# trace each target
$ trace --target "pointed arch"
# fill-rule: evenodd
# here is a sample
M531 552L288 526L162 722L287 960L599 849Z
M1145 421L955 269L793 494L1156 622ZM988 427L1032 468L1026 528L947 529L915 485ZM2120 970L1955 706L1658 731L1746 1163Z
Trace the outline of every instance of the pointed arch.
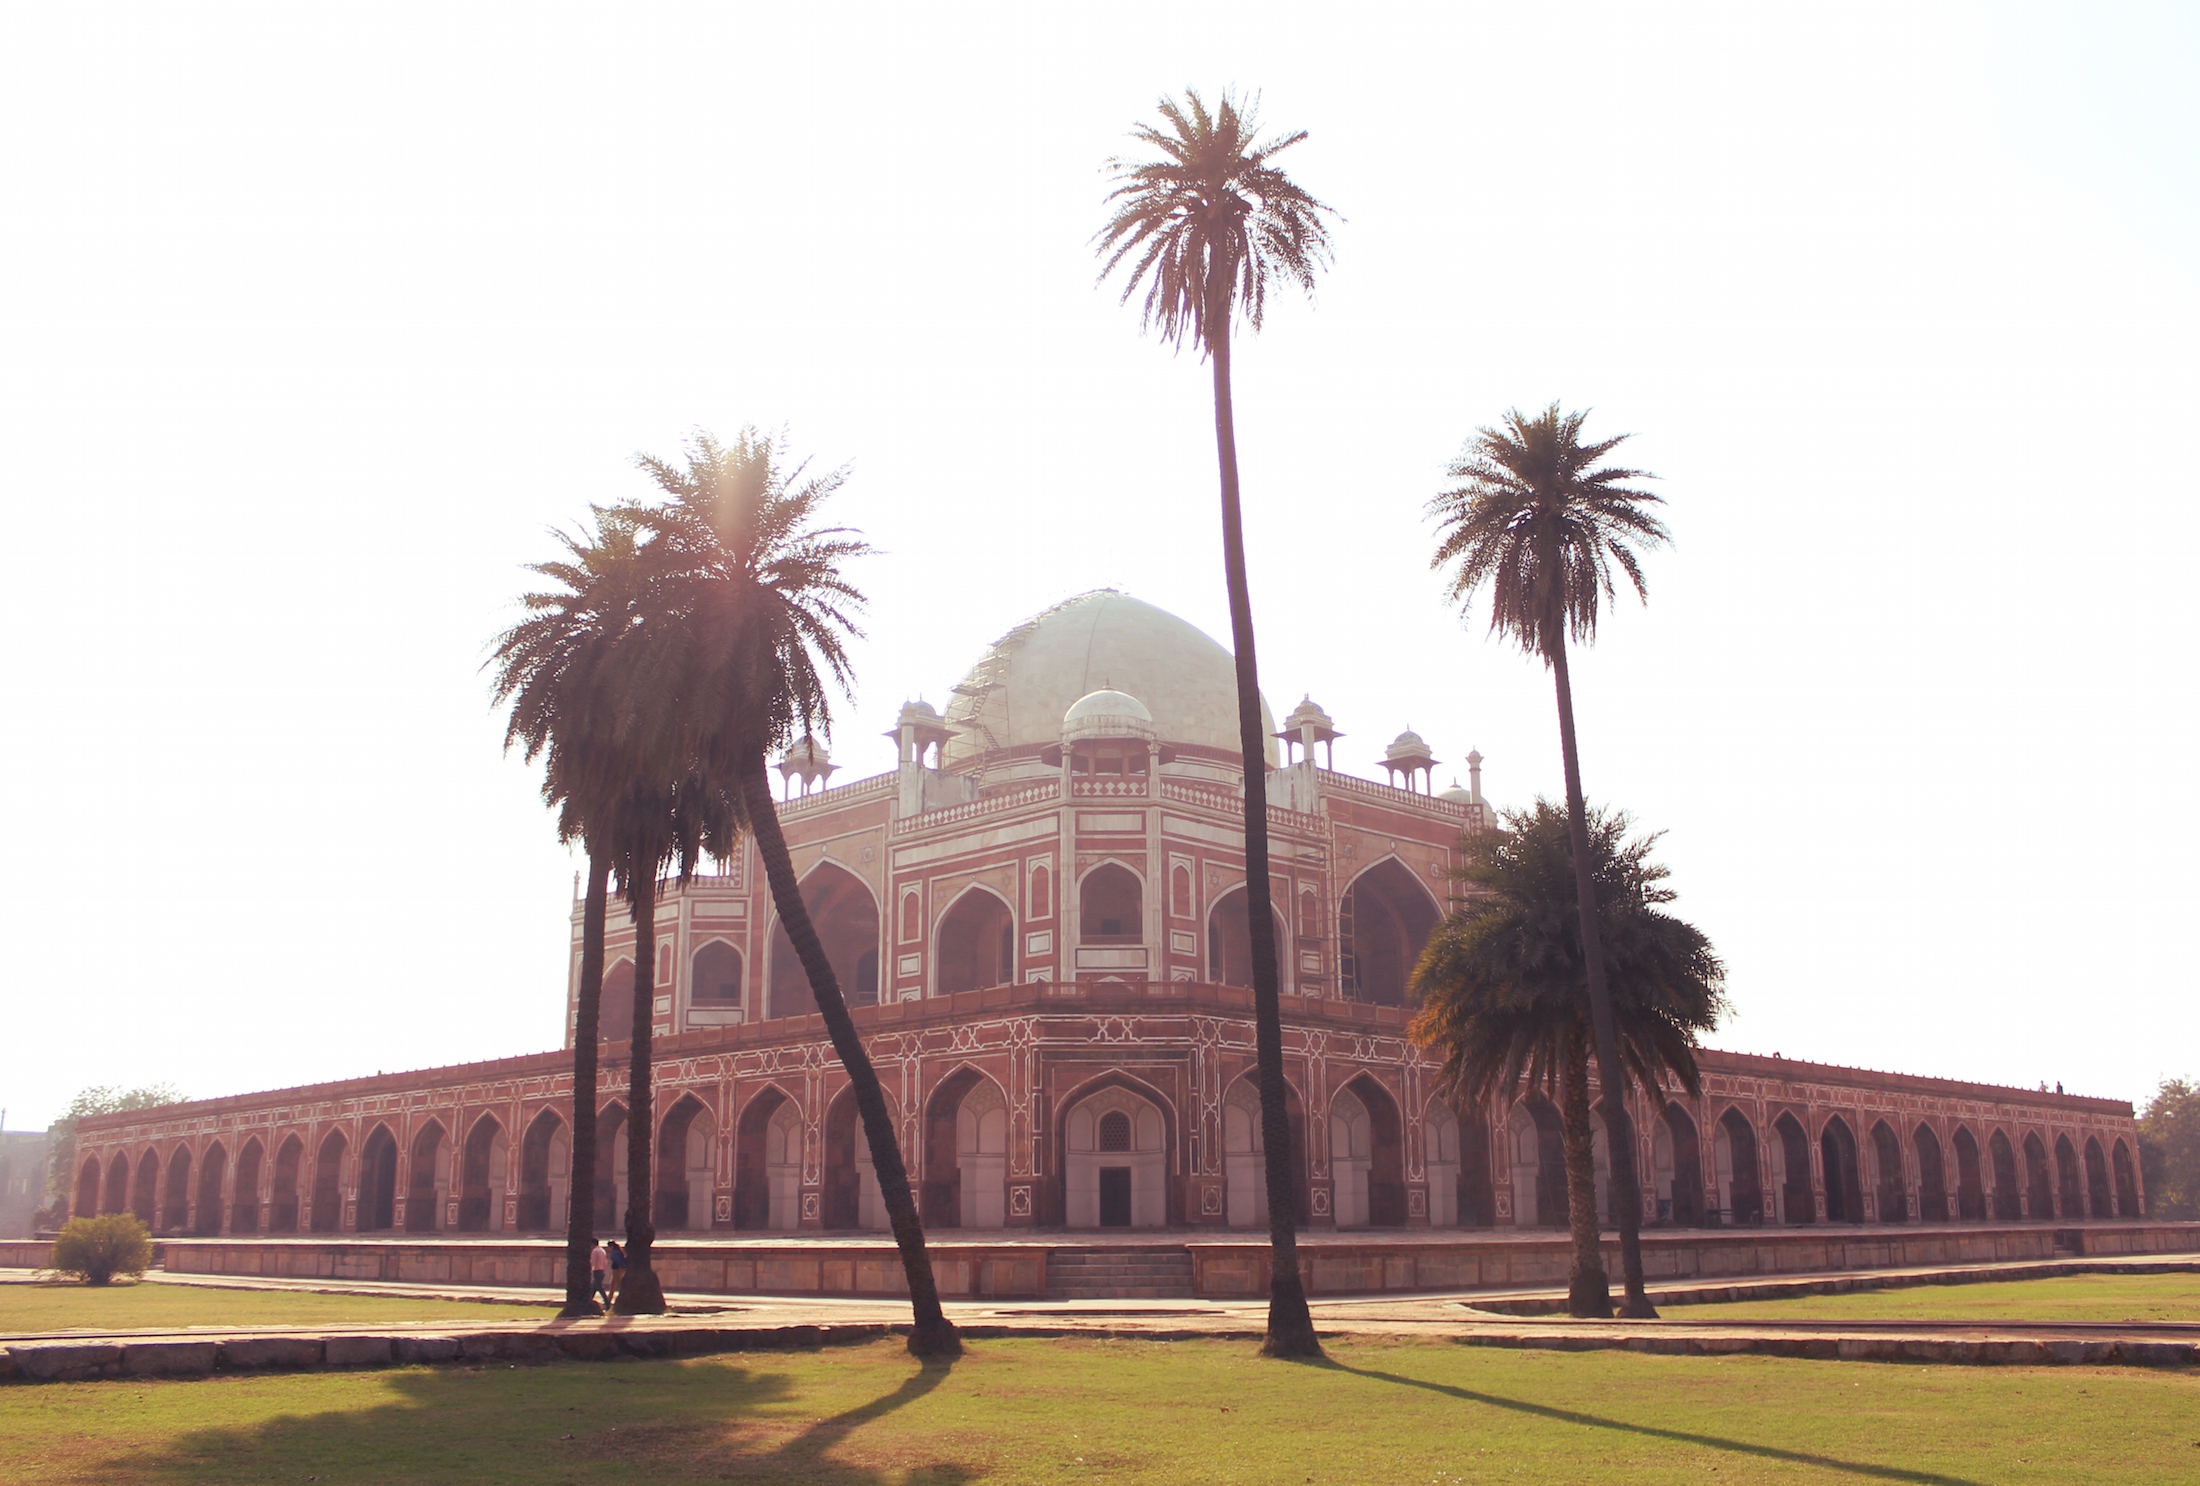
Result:
M733 1201L734 1225L737 1229L793 1231L798 1227L804 1138L801 1101L776 1082L769 1082L748 1097L735 1120L735 1171Z
M936 1081L924 1107L922 1180L919 1186L920 1213L927 1224L945 1228L999 1228L1005 1226L1009 1102L1005 1088L988 1072L965 1061Z
M1982 1155L1976 1136L1967 1126L1957 1125L1950 1142L1954 1150L1957 1170L1957 1218L1962 1221L1982 1221L1987 1215L1986 1190L1982 1166Z
M571 1169L571 1140L566 1120L555 1107L545 1106L528 1122L522 1141L520 1183L515 1227L521 1231L560 1232L567 1227Z
M313 1233L333 1233L341 1230L343 1214L342 1166L350 1144L345 1132L340 1127L331 1129L323 1139L315 1158L310 1213L310 1228Z
M1092 866L1078 880L1079 944L1090 946L1130 946L1144 943L1143 877L1123 862L1109 859Z
M745 989L744 960L738 947L727 938L714 934L696 947L690 961L690 1005L715 1009L735 1008L742 1006Z
M1269 1222L1265 1146L1257 1070L1249 1069L1230 1082L1222 1104L1223 1161L1226 1186L1225 1219L1231 1226L1265 1230ZM1307 1148L1305 1111L1296 1085L1285 1077L1287 1116L1292 1147L1289 1165L1294 1177L1293 1201L1296 1221L1306 1224L1310 1208L1305 1159Z
M1242 881L1220 892L1209 906L1206 921L1207 949L1207 979L1213 983L1251 989L1253 985L1249 896L1246 884ZM1289 994L1293 981L1291 961L1283 941L1289 920L1271 898L1272 927L1277 959L1279 989Z
M940 919L933 938L935 995L951 995L1015 982L1016 976L1015 914L1009 899L984 883L971 883L956 897Z
M671 1104L660 1121L655 1150L655 1181L653 1187L653 1224L661 1230L708 1230L712 1225L713 1155L718 1122L708 1106L692 1091L683 1091Z
M1921 1122L1913 1130L1912 1145L1918 1162L1919 1182L1918 1219L1923 1222L1944 1223L1949 1220L1946 1170L1939 1137L1929 1124Z
M2118 1216L2127 1220L2143 1216L2130 1151L2123 1139L2117 1138L2112 1146L2111 1157Z
M1402 1116L1394 1096L1372 1073L1362 1070L1339 1086L1331 1101L1329 1128L1334 1223L1339 1227L1403 1227L1405 1212Z
M102 1170L96 1155L86 1155L79 1172L72 1216L89 1217L98 1213Z
M298 1133L290 1132L277 1147L269 1209L268 1230L272 1233L294 1233L298 1231L302 1194L301 1172L305 1162L304 1141Z
M889 1224L852 1084L845 1084L832 1098L824 1124L823 1183L820 1220L827 1229L887 1231ZM894 1094L882 1090L888 1109L889 1122L899 1133L902 1118Z
M222 1229L224 1217L222 1191L227 1172L226 1147L217 1139L210 1143L199 1159L198 1187L191 1230L195 1235L206 1236L218 1235Z
M855 872L828 857L820 860L800 881L802 899L825 956L841 986L843 998L850 1007L875 1005L880 1001L881 909L869 884ZM766 964L769 1018L815 1014L816 1004L809 982L784 926L774 914Z
M1442 907L1417 874L1393 852L1367 866L1353 878L1339 901L1339 966L1345 998L1380 1005L1406 1005L1411 972L1442 914Z
M2015 1221L2022 1216L2024 1184L2019 1174L2013 1145L2007 1132L1996 1128L1989 1137L1989 1156L1993 1178L1993 1209L1996 1220Z
M1724 1224L1751 1226L1762 1224L1766 1216L1755 1127L1741 1107L1729 1103L1713 1125L1714 1174L1719 1211L1718 1221Z
M1654 1177L1661 1219L1677 1226L1699 1226L1704 1222L1701 1140L1695 1120L1680 1103L1668 1100L1652 1127Z
M362 1141L355 1226L358 1232L375 1232L389 1230L395 1226L397 1143L394 1135L385 1123L377 1122Z
M131 1209L148 1230L157 1229L157 1207L160 1164L158 1152L148 1147L136 1160L131 1195Z
M1056 1171L1061 1173L1060 1207L1066 1227L1146 1228L1166 1226L1177 1220L1171 1189L1180 1128L1174 1102L1150 1083L1119 1069L1106 1069L1062 1094L1055 1129ZM1100 1124L1103 1115L1122 1115L1129 1149L1102 1149Z
M1802 1124L1793 1111L1783 1110L1773 1121L1773 1139L1769 1148L1773 1177L1775 1220L1786 1226L1800 1226L1814 1223L1817 1217L1808 1141Z
M1877 1220L1884 1223L1908 1222L1907 1181L1901 1143L1886 1120L1880 1119L1871 1128L1872 1153L1876 1177L1874 1194Z
M431 1115L414 1130L409 1157L405 1227L408 1232L434 1232L446 1226L446 1206L451 1194L452 1143L441 1120Z
M2088 1136L2083 1155L2086 1178L2089 1215L2096 1219L2106 1219L2114 1216L2114 1200L2111 1188L2107 1162L2098 1138Z
M605 1043L631 1041L637 978L636 963L631 954L615 957L605 969L599 1001L599 1041Z
M614 1232L622 1228L628 1170L627 1107L623 1100L614 1099L606 1103L599 1112L596 1128L596 1161L592 1204L594 1225L599 1231Z
M1827 1117L1821 1129L1820 1152L1823 1169L1828 1220L1833 1222L1858 1223L1864 1221L1858 1146L1854 1131L1843 1116L1835 1114Z
M459 1161L459 1230L470 1232L502 1231L505 1227L504 1200L509 1178L510 1139L501 1119L493 1112L482 1112L469 1127Z
M1564 1227L1567 1222L1567 1202L1562 1125L1556 1106L1539 1090L1532 1090L1515 1104L1508 1117L1507 1127L1514 1227Z
M2053 1219L2056 1215L2054 1196L2054 1179L2045 1145L2040 1135L2034 1131L2025 1133L2022 1147L2025 1158L2029 1217L2034 1220Z
M2086 1212L2083 1177L2076 1148L2067 1133L2057 1134L2054 1146L2055 1169L2057 1182L2057 1212L2064 1220L2082 1218Z
M265 1148L260 1136L254 1135L245 1140L237 1156L234 1174L230 1183L231 1203L228 1230L234 1234L250 1234L259 1231L261 1214L260 1194Z

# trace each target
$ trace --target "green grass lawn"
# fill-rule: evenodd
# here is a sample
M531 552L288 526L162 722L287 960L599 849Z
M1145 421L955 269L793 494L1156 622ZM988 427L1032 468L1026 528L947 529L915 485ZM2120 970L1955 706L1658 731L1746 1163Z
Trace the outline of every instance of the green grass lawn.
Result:
M516 1321L553 1317L558 1307L462 1302L400 1296L326 1294L271 1290L228 1289L152 1282L118 1282L101 1288L71 1282L0 1284L0 1334L73 1329L127 1329L155 1327L301 1325L473 1319Z
M1245 1343L1093 1340L981 1341L957 1365L919 1367L893 1341L811 1353L636 1362L24 1386L0 1388L0 1480L123 1483L278 1481L463 1483L800 1482L831 1486L977 1482L1288 1483L1629 1482L2171 1483L2200 1479L2200 1376L2189 1370L1958 1367L1507 1351L1424 1341L1334 1343L1328 1366L1264 1362Z
M1915 1287L1796 1298L1684 1306L1660 1306L1661 1315L1678 1320L1810 1319L1815 1320L1929 1320L2138 1321L2200 1323L2200 1274L2115 1275L2093 1274L2014 1282ZM2196 1461L2195 1479L2200 1479L2200 1461Z

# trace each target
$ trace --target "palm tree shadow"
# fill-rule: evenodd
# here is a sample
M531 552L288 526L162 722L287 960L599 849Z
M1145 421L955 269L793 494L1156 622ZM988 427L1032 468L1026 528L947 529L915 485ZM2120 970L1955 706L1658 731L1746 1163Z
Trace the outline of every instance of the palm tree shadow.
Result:
M809 1467L820 1465L823 1454L841 1443L860 1426L884 1417L930 1393L948 1378L952 1370L952 1359L926 1358L918 1371L907 1378L891 1392L862 1405L817 1422L774 1452L783 1460ZM940 1475L936 1466L932 1478L957 1481L967 1479L967 1473Z
M1843 1460L1828 1456L1625 1421L1383 1372L1326 1359L1308 1365L1328 1368L1377 1381L1437 1393L1454 1399L1520 1413L1544 1420L1583 1427L1605 1429L1709 1448L1771 1461L1802 1465L1874 1479L1924 1486L1987 1486L1967 1478Z

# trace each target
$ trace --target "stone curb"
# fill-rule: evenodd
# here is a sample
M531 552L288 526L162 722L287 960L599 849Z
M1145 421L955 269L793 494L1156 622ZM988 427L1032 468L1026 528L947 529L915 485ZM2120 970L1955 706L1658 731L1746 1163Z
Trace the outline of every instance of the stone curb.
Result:
M0 1381L68 1382L121 1377L189 1377L230 1370L368 1368L475 1361L538 1364L560 1361L610 1361L623 1357L655 1359L760 1351L810 1351L905 1334L906 1328L881 1322L716 1329L497 1331L451 1336L349 1334L113 1343L39 1342L0 1348ZM1572 1352L1619 1350L1662 1356L1769 1356L1795 1359L1981 1365L2189 1366L2200 1362L2200 1344L2126 1340L1807 1335L1694 1336L1636 1332L1556 1332L1541 1329L1521 1332L1465 1332L1446 1337L1458 1345ZM1192 1327L1142 1329L977 1323L960 1328L967 1340L1081 1338L1164 1342L1248 1337L1250 1330Z
M2034 1261L2010 1265L1947 1268L1908 1274L1854 1274L1817 1278L1806 1275L1749 1277L1741 1275L1727 1281L1653 1283L1649 1290L1653 1304L1677 1306L1732 1303L1984 1283L2009 1283L2086 1274L2152 1274L2200 1272L2200 1260L2166 1258L2131 1262L2107 1262L2083 1259ZM1466 1303L1487 1314L1527 1317L1565 1314L1567 1301L1562 1291L1527 1297L1477 1299L1466 1296Z

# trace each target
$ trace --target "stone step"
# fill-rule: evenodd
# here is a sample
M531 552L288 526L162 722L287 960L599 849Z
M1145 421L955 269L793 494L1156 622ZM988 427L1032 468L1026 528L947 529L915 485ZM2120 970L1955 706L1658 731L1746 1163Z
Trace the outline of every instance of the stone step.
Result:
M1064 1300L1131 1300L1189 1298L1192 1294L1193 1270L1189 1251L1180 1247L1127 1248L1066 1246L1050 1250L1047 1263L1049 1298Z

